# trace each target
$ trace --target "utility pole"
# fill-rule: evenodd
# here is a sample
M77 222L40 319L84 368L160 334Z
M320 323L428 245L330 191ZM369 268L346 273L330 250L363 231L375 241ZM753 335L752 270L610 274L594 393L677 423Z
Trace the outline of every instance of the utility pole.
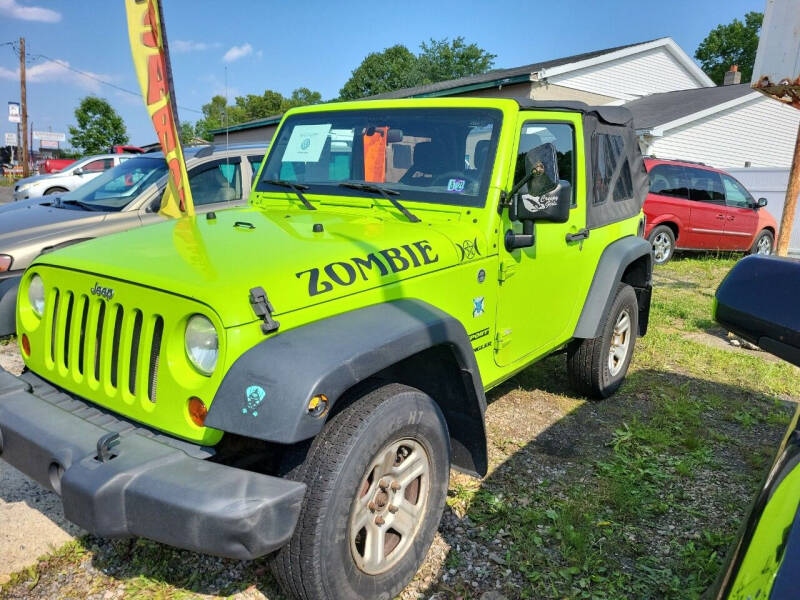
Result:
M793 160L790 172L788 185L776 248L776 252L778 256L787 256L796 210L797 200L800 193L800 129L799 127L795 146Z
M20 81L21 103L21 118L22 148L23 176L27 178L30 174L29 167L29 155L27 119L26 82L25 47L25 38L21 37L19 41L20 45Z

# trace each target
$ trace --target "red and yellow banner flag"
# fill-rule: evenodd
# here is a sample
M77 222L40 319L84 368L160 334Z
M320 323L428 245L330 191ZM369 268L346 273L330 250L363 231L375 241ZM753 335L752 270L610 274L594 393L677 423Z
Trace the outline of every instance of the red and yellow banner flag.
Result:
M191 216L195 214L180 139L178 119L162 10L159 0L125 0L131 49L135 68L144 100L169 168L168 184L162 199L160 214L172 217Z

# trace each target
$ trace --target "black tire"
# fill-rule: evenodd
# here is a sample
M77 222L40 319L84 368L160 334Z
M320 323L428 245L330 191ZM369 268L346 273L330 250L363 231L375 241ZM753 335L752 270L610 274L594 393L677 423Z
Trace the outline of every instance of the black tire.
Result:
M425 558L441 518L449 482L450 452L446 422L439 408L431 398L417 389L398 384L388 384L366 394L332 417L323 430L314 440L303 463L287 476L308 485L296 529L290 541L270 558L270 565L277 580L290 597L303 600L374 599L379 598L388 600L396 596L414 575ZM371 493L387 490L382 510L392 510L392 502L406 503L407 489L418 485L416 501L421 515L404 551L395 557L396 563L385 572L371 574L358 567L351 543L357 544L358 535L351 537L351 519L365 513L366 500L379 498ZM426 458L429 470L427 483L420 478L398 490L386 487L393 479L369 470L379 456L392 456L392 445L410 440L425 451L418 455ZM395 513L380 512L386 519L384 539L389 539ZM363 540L367 540L367 527L373 528L371 520L362 530Z
M774 234L769 230L763 229L756 237L752 246L749 251L749 254L754 254L771 255L774 253L775 245ZM767 244L769 245L767 252L765 249Z
M50 195L60 193L64 193L68 191L67 189L60 187L54 187L45 191L44 195Z
M620 282L613 302L602 326L600 336L592 339L575 340L568 346L567 357L567 365L570 384L580 394L593 399L603 399L612 395L622 383L627 372L635 347L635 342L638 335L638 304L635 292L631 286ZM623 358L615 361L613 373L611 366L611 345L615 327L625 311L629 318L626 350Z
M655 264L664 264L670 260L674 254L676 241L674 232L668 225L659 225L653 229L648 237L648 240L653 248L653 259Z

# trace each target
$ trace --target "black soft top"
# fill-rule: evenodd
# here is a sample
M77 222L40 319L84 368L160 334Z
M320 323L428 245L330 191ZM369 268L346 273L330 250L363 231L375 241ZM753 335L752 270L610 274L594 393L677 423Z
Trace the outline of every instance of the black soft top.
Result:
M626 126L633 123L633 114L626 108L622 106L594 106L578 101L544 101L525 99L517 99L518 104L522 110L561 111L579 112L585 115L593 115L601 122L611 125Z
M636 134L633 125L633 115L627 108L620 106L592 106L576 101L541 101L526 99L516 99L522 111L564 111L582 113L587 182L586 207L588 228L593 229L636 216L641 211L648 189L648 179ZM611 142L610 138L621 139L623 143Z

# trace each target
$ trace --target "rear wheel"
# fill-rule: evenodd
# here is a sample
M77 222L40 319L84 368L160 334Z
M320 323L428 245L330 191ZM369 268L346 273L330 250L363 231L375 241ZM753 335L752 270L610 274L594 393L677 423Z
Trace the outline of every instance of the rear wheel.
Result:
M54 187L45 191L44 195L49 195L61 193L64 193L68 191L67 189L60 187Z
M773 254L774 250L774 236L771 231L765 229L761 231L755 240L749 252L750 254L769 255Z
M569 381L573 388L581 394L591 398L602 399L609 397L619 388L627 372L634 351L636 338L638 334L638 304L635 292L631 286L620 283L608 314L602 326L600 335L594 339L574 340L568 348L567 362Z
M661 225L654 228L649 235L648 240L653 248L654 263L659 264L663 264L669 261L673 257L675 246L675 234L669 226Z
M333 417L313 442L304 463L288 476L306 483L308 487L296 529L290 541L273 556L271 563L274 574L287 593L297 599L316 600L392 598L398 594L418 570L435 535L444 505L449 479L449 440L443 415L433 400L419 390L399 384L389 384L367 394Z

